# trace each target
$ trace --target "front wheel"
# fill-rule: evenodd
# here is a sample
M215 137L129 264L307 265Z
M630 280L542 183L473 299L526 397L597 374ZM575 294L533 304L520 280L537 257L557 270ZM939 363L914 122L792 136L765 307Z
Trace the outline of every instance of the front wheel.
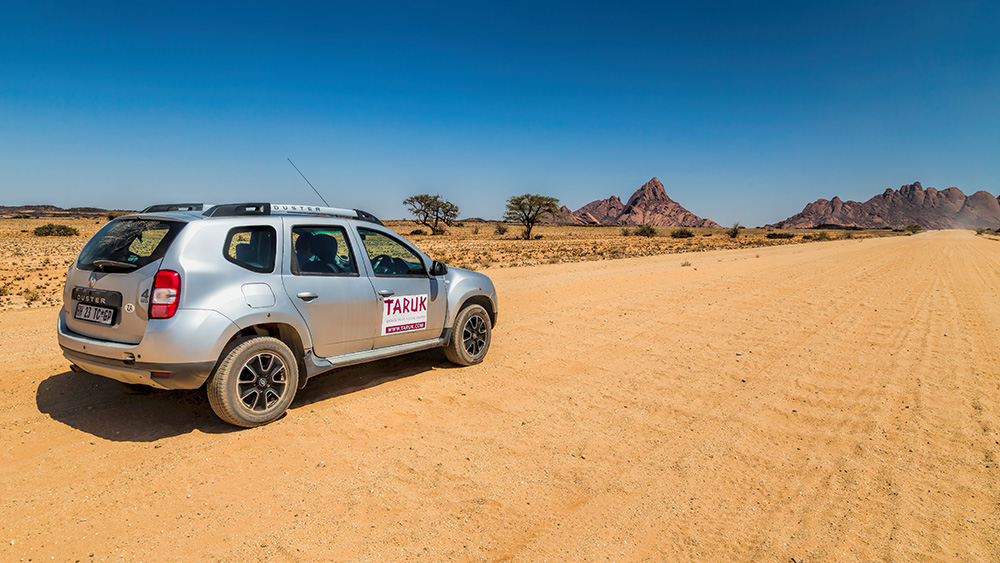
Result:
M229 351L207 383L208 399L215 413L223 420L237 426L252 427L272 422L281 416L292 402L298 386L298 365L291 350L284 342L272 337L252 337L238 344Z
M489 348L491 340L492 324L487 311L480 305L472 304L462 309L457 316L451 341L445 349L445 354L448 360L458 365L467 366L482 362Z

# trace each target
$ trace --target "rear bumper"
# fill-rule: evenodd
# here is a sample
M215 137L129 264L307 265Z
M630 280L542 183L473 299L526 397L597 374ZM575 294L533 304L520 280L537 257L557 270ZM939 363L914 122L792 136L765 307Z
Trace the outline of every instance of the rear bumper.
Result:
M161 389L194 389L203 385L211 373L229 336L239 329L228 318L214 311L204 310L180 310L171 320L151 321L141 343L127 344L95 339L74 332L65 324L64 317L67 312L62 310L58 322L58 341L64 356L85 371L127 383L146 385ZM153 377L151 372L167 372L169 377ZM189 361L176 362L179 357Z
M195 389L201 387L210 375L215 365L215 361L198 363L172 364L128 363L124 360L113 360L74 351L62 346L63 356L86 372L131 384L140 384L162 389ZM151 372L168 372L170 377L153 377Z

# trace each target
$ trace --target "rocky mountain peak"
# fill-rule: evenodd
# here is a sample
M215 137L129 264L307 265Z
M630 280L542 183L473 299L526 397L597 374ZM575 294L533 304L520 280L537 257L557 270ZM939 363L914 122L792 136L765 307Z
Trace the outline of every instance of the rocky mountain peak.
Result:
M617 195L613 195L606 199L591 202L572 213L573 219L566 218L563 212L557 220L564 222L611 225L646 224L661 226L716 227L720 226L713 221L696 216L676 202L669 198L663 185L658 178L654 177L634 192L625 205Z
M1000 200L981 190L968 197L958 188L950 187L940 191L932 187L924 188L920 182L902 185L898 190L888 189L865 202L843 201L836 197L831 200L821 199L806 205L802 212L786 219L783 223L786 228L809 228L817 225L830 224L866 228L901 227L911 224L918 224L929 229L996 228L1000 223Z
M631 206L640 205L644 205L664 201L672 201L667 195L664 187L658 178L654 177L636 191L629 199L627 205Z

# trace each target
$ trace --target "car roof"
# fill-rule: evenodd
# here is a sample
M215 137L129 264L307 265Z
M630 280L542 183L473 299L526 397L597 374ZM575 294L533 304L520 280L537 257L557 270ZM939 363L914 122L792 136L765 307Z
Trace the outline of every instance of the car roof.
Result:
M187 221L206 218L266 216L281 215L288 216L292 215L299 216L305 215L323 217L339 217L383 225L382 221L372 214L362 210L300 204L285 204L265 202L251 202L247 203L206 204L202 203L169 203L152 205L139 212L140 215L151 214Z

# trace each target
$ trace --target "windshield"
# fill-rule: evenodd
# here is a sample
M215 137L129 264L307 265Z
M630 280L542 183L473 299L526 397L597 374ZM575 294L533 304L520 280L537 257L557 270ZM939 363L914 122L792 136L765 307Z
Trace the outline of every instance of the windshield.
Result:
M103 227L85 246L81 252L78 261L78 268L85 270L95 270L111 272L125 272L140 268L162 257L173 239L185 224L180 222L140 219L123 219L112 221Z

